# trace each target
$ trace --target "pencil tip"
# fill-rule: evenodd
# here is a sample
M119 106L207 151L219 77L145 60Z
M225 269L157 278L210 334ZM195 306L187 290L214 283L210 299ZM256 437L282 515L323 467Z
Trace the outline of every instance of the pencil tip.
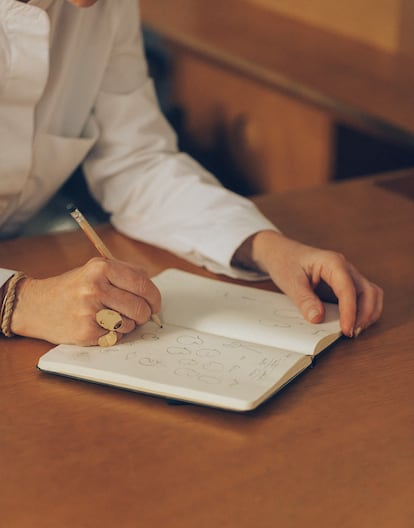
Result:
M163 326L159 317L157 314L152 314L152 316L151 317L154 322L161 328L163 328Z
M71 213L76 210L76 206L72 203L70 203L66 205L66 210L70 213Z

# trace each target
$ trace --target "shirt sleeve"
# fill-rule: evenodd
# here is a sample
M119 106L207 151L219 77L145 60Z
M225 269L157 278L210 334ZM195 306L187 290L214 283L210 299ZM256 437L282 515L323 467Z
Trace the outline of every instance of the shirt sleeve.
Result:
M119 231L129 236L166 249L198 265L204 266L213 272L251 279L264 276L231 268L230 263L235 250L251 235L265 229L278 230L259 211L251 201L224 188L213 175L200 166L194 159L178 150L175 134L160 111L153 84L148 75L137 11L136 0L127 0L119 9L118 31L101 89L97 97L91 119L100 131L99 138L84 164L85 175L93 195L111 215L111 222Z
M16 271L5 269L0 268L0 289L16 272Z

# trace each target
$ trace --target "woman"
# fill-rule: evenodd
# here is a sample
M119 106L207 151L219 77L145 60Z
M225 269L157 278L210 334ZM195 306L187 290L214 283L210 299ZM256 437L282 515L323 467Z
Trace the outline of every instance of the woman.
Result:
M92 196L109 212L113 226L126 235L167 249L197 264L234 277L251 278L267 273L279 288L290 296L308 321L318 323L324 319L323 305L314 290L322 280L331 287L339 302L341 328L345 335L355 336L379 318L382 310L382 290L364 277L341 255L301 244L285 237L256 209L252 202L223 188L216 179L188 156L178 151L175 136L159 110L144 56L136 0L30 0L1 0L0 12L0 234L5 237L18 235L20 227L38 212L81 162ZM117 330L119 339L161 309L161 294L143 271L128 263L97 258L81 267L59 276L41 280L17 274L12 270L0 270L2 289L2 330L5 335L15 334L45 339L53 343L95 344L105 332L96 322L95 315L102 307L114 310L122 314L122 325Z

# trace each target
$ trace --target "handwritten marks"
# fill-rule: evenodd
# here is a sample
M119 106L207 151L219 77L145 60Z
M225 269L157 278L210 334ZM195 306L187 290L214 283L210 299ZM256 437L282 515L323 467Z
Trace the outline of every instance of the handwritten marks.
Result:
M271 383L300 356L294 352L276 349L223 337L193 331L167 324L161 329L151 321L137 330L124 341L111 348L90 347L87 351L69 348L73 362L79 361L93 368L111 369L140 378L160 380L200 389L216 386L231 391L239 391L244 387L251 384L264 385Z
M163 320L171 324L195 329L199 332L223 335L240 341L259 343L270 347L277 346L284 349L295 350L301 353L310 354L315 350L320 340L340 332L337 305L326 304L326 322L316 325L307 322L290 299L285 295L256 288L201 277L178 270L169 269L153 278L163 294ZM187 336L181 336L185 340Z
M162 329L151 321L126 336L112 347L93 347L83 348L61 345L48 352L39 362L39 367L52 372L72 375L89 380L174 398L215 405L236 410L246 410L252 408L288 382L312 363L312 357L340 335L337 306L326 305L326 323L315 325L306 322L292 302L284 295L232 283L216 281L177 270L169 269L153 279L161 291L163 300L162 317L164 324Z

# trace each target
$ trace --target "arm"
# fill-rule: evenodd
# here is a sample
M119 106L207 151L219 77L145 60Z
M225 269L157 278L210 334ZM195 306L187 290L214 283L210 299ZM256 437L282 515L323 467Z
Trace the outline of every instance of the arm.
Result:
M163 118L157 104L152 86L147 74L140 33L135 25L131 27L124 19L121 35L115 46L113 60L128 56L139 72L135 88L127 93L109 76L104 82L105 87L98 97L94 115L103 134L95 150L85 164L87 177L95 196L112 214L112 222L116 228L127 235L165 248L199 265L203 265L212 271L238 277L253 278L268 273L281 290L291 297L308 320L316 322L323 320L323 306L314 291L322 281L330 286L339 302L342 330L347 335L356 335L379 317L382 309L382 291L363 277L341 255L308 247L283 237L274 226L263 217L251 201L229 192L220 185L215 178L186 155L178 152L174 134ZM129 20L136 19L131 13Z
M263 229L277 229L257 209L251 201L228 191L208 172L193 159L178 150L174 132L164 118L158 105L152 83L148 76L138 19L135 0L128 0L119 6L120 17L117 37L114 41L108 67L95 103L91 118L100 130L100 137L84 164L85 175L93 195L111 215L111 221L115 228L128 236L162 247L212 271L240 277L255 276L229 266L232 256L237 247L252 234ZM136 73L134 77L122 75L124 71Z

